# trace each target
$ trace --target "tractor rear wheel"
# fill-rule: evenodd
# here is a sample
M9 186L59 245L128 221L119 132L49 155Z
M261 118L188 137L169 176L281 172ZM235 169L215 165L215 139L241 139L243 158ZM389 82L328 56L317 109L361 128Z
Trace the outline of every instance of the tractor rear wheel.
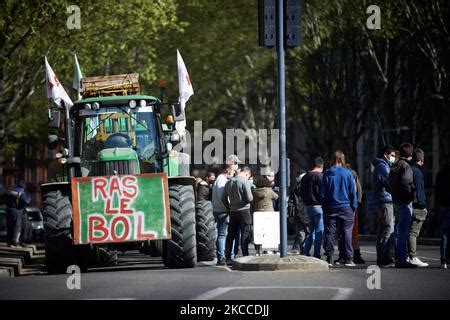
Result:
M57 273L66 273L68 266L75 264L75 253L72 236L72 206L70 200L70 196L67 190L52 190L44 193L43 198L43 212L45 236L45 247L46 263L48 272L52 274Z
M197 250L197 261L212 261L216 258L215 247L216 231L215 224L215 220L213 215L213 211L211 202L206 200L202 200L197 202L196 207L196 228Z
M167 240L163 242L163 260L165 265L170 268L190 268L195 267L197 258L196 249L195 209L195 196L193 187L190 185L184 185L174 184L169 186L169 193L171 228L171 239Z

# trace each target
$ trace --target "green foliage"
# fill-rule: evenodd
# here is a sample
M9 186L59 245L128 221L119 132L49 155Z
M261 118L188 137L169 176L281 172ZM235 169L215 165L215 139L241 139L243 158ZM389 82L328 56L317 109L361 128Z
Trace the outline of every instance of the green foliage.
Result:
M143 1L131 0L127 1L87 0L77 2L81 15L81 29L68 29L66 23L72 12L67 10L71 2L59 0L38 2L30 1L4 1L0 6L0 27L3 31L0 41L0 112L0 128L2 132L0 147L7 152L13 151L22 138L39 136L41 132L34 129L34 123L44 124L46 117L44 56L47 56L50 64L66 90L70 95L73 70L73 53L77 54L83 72L86 76L139 72L145 88L149 82L156 80L156 54L161 46L160 33L170 31L174 33L182 29L177 23L176 1ZM21 117L24 111L27 117ZM39 101L39 107L34 101Z
M187 104L188 129L192 128L193 120L201 120L210 127L276 128L276 51L258 47L257 1L181 0L127 1L89 0L79 1L81 12L81 30L66 29L68 1L54 0L43 2L5 0L0 6L1 51L0 62L0 103L2 122L10 141L15 143L27 135L39 136L40 130L31 126L31 122L42 124L46 114L43 61L45 55L68 92L70 92L74 52L76 52L84 75L90 76L131 72L139 72L146 93L158 96L157 80L166 80L168 87L166 98L172 101L178 99L176 49L180 49L196 91ZM302 46L286 53L287 118L290 129L301 127L307 136L307 153L325 155L335 148L344 147L353 163L356 156L356 141L361 136L380 129L407 126L411 129L404 136L388 135L388 142L397 143L404 139L424 144L433 118L426 110L432 103L430 97L434 92L450 98L448 72L450 67L448 22L450 14L445 0L418 1L388 0L381 3L381 30L366 29L368 1L324 0L302 1ZM435 119L444 138L450 135L444 105L434 109L444 115Z

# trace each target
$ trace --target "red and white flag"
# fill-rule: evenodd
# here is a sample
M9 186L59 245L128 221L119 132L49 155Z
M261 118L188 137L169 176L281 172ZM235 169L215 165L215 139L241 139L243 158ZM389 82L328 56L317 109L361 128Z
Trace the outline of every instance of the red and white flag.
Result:
M47 97L52 100L60 107L62 107L62 101L64 101L64 104L70 108L74 104L70 98L56 76L49 64L46 57L45 58L46 81L47 87Z
M178 72L179 94L179 99L182 111L184 111L186 102L189 100L190 96L194 94L193 87L187 70L183 60L178 49L177 52L177 58ZM176 129L183 135L186 124L186 121L176 122Z

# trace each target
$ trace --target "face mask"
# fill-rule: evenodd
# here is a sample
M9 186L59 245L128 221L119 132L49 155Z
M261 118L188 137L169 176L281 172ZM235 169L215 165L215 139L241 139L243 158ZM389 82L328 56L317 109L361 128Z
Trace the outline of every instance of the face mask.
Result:
M238 166L239 165L235 164L234 163L233 168L236 172L238 170Z
M389 164L392 165L395 163L396 159L395 157L390 156L388 160Z

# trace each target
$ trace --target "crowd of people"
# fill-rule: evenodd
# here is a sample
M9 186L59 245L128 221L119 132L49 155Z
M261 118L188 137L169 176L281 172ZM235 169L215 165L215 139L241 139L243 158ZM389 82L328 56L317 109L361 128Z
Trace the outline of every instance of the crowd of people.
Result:
M296 184L288 199L288 214L291 224L295 226L295 239L290 254L300 254L326 260L330 266L339 265L350 267L365 263L360 250L358 238L358 214L361 209L363 192L358 175L347 163L343 152L339 150L332 154L328 167L325 171L325 160L320 156L313 159L310 171L299 174ZM409 143L404 143L397 149L388 145L383 147L376 158L372 161L372 199L377 228L376 243L377 265L381 267L414 268L429 266L426 262L421 261L417 255L417 239L428 214L427 210L424 177L422 169L425 161L424 150L416 149ZM212 202L217 229L216 251L217 257L217 266L231 264L241 248L243 257L249 255L249 246L253 241L253 213L261 211L274 211L278 207L274 172L269 171L262 175L254 175L249 166L239 166L240 161L236 155L230 155L222 166L221 171L217 176L213 171L209 171L205 180L210 186L209 198ZM441 257L441 266L446 269L450 261L450 196L446 183L450 178L450 158L449 163L437 174L435 188L435 210L439 213L441 237L440 249ZM256 255L263 253L261 245L255 244ZM338 258L333 261L336 240L339 253Z

